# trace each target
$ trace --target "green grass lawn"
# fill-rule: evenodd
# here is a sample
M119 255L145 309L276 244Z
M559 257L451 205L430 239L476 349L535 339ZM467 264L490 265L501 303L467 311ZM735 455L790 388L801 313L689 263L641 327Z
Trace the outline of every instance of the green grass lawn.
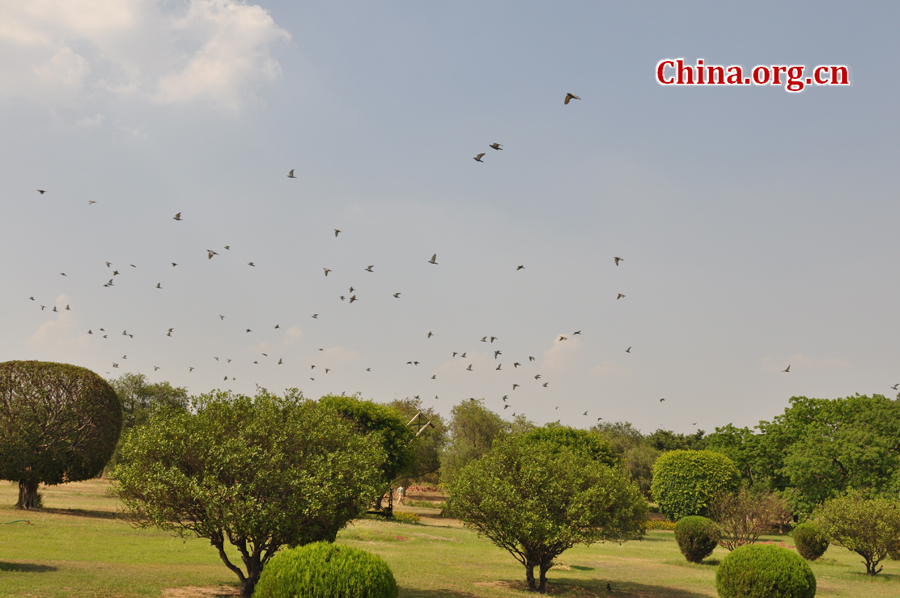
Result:
M106 492L109 481L95 480L43 489L45 510L25 513L12 507L17 497L17 486L0 481L0 597L151 597L186 598L237 595L237 578L225 568L208 541L194 538L182 540L168 533L133 528L116 515L117 501ZM422 525L404 525L364 519L342 531L337 541L379 554L390 564L400 586L402 598L440 598L525 596L524 570L512 557L453 521L439 518L437 508L399 507L423 515ZM615 597L687 598L716 595L714 580L716 565L728 552L720 548L702 565L688 564L680 554L671 532L650 532L644 541L573 548L559 558L560 565L549 572L548 594L574 597L607 596L606 583L610 583ZM821 560L811 564L818 583L818 597L889 598L900 596L900 562L886 561L883 573L868 579L858 556L833 545ZM789 537L771 536L767 540L793 545ZM5 522L25 518L31 525Z

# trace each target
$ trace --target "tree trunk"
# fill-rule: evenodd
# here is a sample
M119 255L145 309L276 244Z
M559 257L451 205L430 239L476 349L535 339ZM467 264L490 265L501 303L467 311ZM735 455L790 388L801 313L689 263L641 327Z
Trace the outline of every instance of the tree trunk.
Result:
M530 563L526 563L525 567L526 569L526 578L529 587L529 591L533 592L537 592L537 587L535 582L534 571L533 573L534 564Z
M25 509L27 510L41 507L41 497L38 491L39 484L35 483L20 481L19 484L19 497L16 506L19 509Z
M539 570L540 574L539 585L539 593L544 594L546 589L546 584L547 580L546 575L551 566L550 562L546 563L541 563Z

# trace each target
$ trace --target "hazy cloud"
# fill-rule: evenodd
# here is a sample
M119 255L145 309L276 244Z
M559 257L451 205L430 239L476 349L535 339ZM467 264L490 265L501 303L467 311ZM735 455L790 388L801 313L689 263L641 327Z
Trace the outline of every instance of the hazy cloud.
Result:
M0 95L37 100L50 104L74 105L97 97L136 98L167 104L204 100L233 112L255 98L259 86L280 76L282 67L269 55L272 44L290 40L290 34L276 25L270 14L262 7L233 0L191 0L175 4L148 0L85 0L77 3L60 0L13 0L0 4L0 51L7 59L0 62Z

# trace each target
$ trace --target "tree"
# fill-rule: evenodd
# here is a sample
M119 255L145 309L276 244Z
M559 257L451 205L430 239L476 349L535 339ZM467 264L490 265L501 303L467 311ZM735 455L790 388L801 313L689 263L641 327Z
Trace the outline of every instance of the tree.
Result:
M423 408L421 399L408 399L396 400L387 404L402 414L403 418L407 423L420 412L426 420L432 424L411 442L413 457L411 461L400 475L410 481L418 481L425 480L437 483L437 476L440 469L440 454L447 442L447 426L442 416L432 408Z
M51 485L92 478L100 473L115 449L120 434L122 419L122 406L112 387L98 375L84 368L65 364L31 361L12 361L0 364L0 479L19 482L18 509L28 509L40 507L39 483Z
M693 434L687 435L673 432L668 430L659 429L646 437L651 446L659 451L666 452L676 450L703 450L706 448L707 440L704 430L699 430Z
M900 501L884 498L867 499L860 491L853 491L841 497L829 500L815 510L815 522L832 541L863 557L868 575L875 575L883 569L877 565L892 553L900 552Z
M656 461L662 453L651 445L650 440L628 422L602 422L592 427L592 431L596 431L609 441L614 452L622 459L625 470L644 495L649 497L652 481L652 470Z
M384 451L385 458L381 464L382 478L381 491L376 500L380 510L382 496L401 472L412 463L415 455L411 446L414 434L400 412L390 406L352 397L329 395L321 398L319 402L322 406L335 412L352 424L357 432L366 435L371 435L379 441Z
M351 423L314 401L305 400L297 390L288 390L282 398L260 389L254 398L222 392L203 395L192 400L191 411L151 417L145 425L133 428L126 437L121 460L114 472L119 483L112 490L123 501L138 524L209 539L225 565L241 579L243 598L250 598L264 566L280 547L301 545L317 541L333 541L341 528L364 511L380 492L385 453L378 436L358 434ZM238 549L245 569L230 560L223 546L226 540Z
M123 404L123 431L128 430L135 426L145 423L153 412L163 409L187 410L189 403L189 395L187 389L183 387L173 387L169 382L149 383L144 374L127 373L109 382Z
M709 517L719 525L720 531L719 544L731 551L743 545L756 543L761 535L769 531L775 526L781 526L792 515L784 499L768 492L753 491L746 487L742 487L736 492L721 492L712 499L709 508Z
M183 387L173 387L169 382L149 383L144 374L126 373L116 379L109 380L110 384L123 404L123 418L122 429L123 433L120 437L114 453L107 465L108 471L114 468L121 454L121 449L124 438L124 432L136 426L145 424L151 414L167 411L187 411L189 403L189 395L187 389Z
M689 515L707 516L710 501L720 492L737 489L740 475L732 461L720 453L709 451L675 450L663 454L656 462L653 472L652 493L662 512L675 521Z
M732 460L740 472L743 479L751 486L761 481L758 463L759 444L763 436L755 433L747 427L738 428L729 423L723 427L717 427L714 433L708 436L707 449L724 454Z
M546 574L555 558L576 544L589 544L604 540L622 541L643 537L647 504L638 490L618 467L611 467L591 458L589 451L555 443L552 438L529 438L528 433L497 438L489 452L463 466L449 486L448 506L465 524L507 551L525 567L529 591L546 591ZM539 580L536 584L534 567L539 568Z
M450 439L441 457L441 481L445 484L451 483L458 471L469 462L482 456L490 450L496 437L509 427L497 414L484 407L484 400L478 401L463 401L452 408L449 426Z

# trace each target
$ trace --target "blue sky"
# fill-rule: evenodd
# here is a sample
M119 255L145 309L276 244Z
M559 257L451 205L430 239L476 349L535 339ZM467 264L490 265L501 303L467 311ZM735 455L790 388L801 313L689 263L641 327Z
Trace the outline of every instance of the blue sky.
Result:
M504 414L588 427L598 417L687 432L732 423L751 426L782 411L791 395L896 394L889 387L900 381L898 137L895 29L900 11L893 3L842 4L722 3L344 3L112 0L68 2L5 2L0 9L0 248L2 259L0 360L37 359L76 363L108 377L134 371L200 392L222 387L245 393L299 387L310 398L341 391L383 401L417 395L446 414L459 401L477 397ZM813 87L792 94L777 86L681 87L657 85L654 68L661 59L729 65L847 65L852 85ZM564 106L568 91L582 97Z

